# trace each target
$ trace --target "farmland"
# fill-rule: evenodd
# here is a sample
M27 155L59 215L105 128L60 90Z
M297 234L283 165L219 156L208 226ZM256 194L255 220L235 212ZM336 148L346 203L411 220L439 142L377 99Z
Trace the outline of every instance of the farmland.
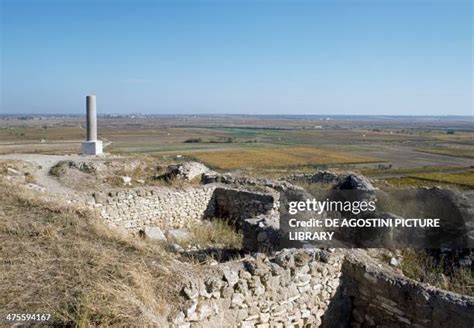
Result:
M270 168L293 167L313 165L347 164L368 163L377 161L376 159L334 151L329 149L302 147L281 147L279 148L269 148L238 150L232 150L209 152L198 152L193 154L193 157L211 167L226 170L232 170L251 167L256 168Z
M389 178L385 180L389 186L396 187L408 187L413 186L420 187L427 186L425 187L443 186L445 187L456 186L461 189L474 189L474 172L472 171L469 172L441 174L443 173L423 173L412 175L405 176L400 178Z
M99 138L104 141L106 152L113 154L145 154L158 160L178 158L196 159L219 171L242 171L252 175L278 177L293 173L305 173L320 169L351 170L363 173L384 185L384 180L391 185L435 185L441 182L451 185L469 186L474 153L474 130L471 117L445 118L364 117L278 116L273 117L263 116L216 115L204 116L132 116L121 117L105 116L99 117ZM85 135L84 116L38 117L9 117L0 117L0 153L12 153L77 154Z
M438 154L443 155L457 157L466 158L470 158L474 159L474 150L470 149L450 148L437 148L433 149L417 149L417 151L422 152L434 154Z

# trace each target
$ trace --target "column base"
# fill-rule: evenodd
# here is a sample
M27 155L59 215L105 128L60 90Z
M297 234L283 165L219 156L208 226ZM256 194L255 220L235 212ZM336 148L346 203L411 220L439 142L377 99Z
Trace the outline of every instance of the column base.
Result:
M81 153L84 155L99 155L103 153L103 150L102 141L98 140L94 141L87 141L82 143L81 149Z

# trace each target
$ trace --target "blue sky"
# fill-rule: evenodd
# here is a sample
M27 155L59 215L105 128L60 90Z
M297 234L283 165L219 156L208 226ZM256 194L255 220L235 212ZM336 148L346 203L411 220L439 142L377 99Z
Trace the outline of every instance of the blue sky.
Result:
M473 5L471 1L447 0L307 1L149 1L1 0L1 76L0 113L83 113L86 94L97 94L99 113L207 114L211 113L283 114L473 115L473 69L472 65Z

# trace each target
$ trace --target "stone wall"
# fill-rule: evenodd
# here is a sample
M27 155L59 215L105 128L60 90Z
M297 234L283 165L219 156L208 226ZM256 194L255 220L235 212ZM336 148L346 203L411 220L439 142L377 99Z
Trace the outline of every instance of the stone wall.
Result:
M191 277L181 290L182 303L179 309L170 315L169 320L173 327L353 327L468 327L474 320L474 299L430 287L403 277L392 268L377 263L361 250L284 249L270 254L254 253L245 255L244 259L202 267L202 272ZM268 181L264 186L273 189L257 188L249 190L251 186L258 186L257 182L243 179L231 180L225 177L218 177L222 182L179 189L160 187L112 191L95 195L96 207L102 218L114 225L129 229L140 229L146 226L156 226L164 228L180 228L207 217L219 217L244 230L244 247L246 251L265 251L278 244L279 218L278 210L279 202L304 196L303 191L286 183L271 185ZM314 182L334 182L334 174L324 172L319 175L302 178Z
M279 197L278 193L262 193L230 188L216 188L214 195L214 216L228 219L230 224L238 228L242 227L244 220L252 218L262 214L274 214L278 212L279 208L278 197Z
M173 327L257 327L265 328L280 327L414 327L471 327L474 320L474 299L427 286L408 279L395 273L392 268L379 266L362 251L347 252L335 250L328 251L319 249L286 249L269 256L259 253L248 255L241 260L218 264L195 280L190 280L181 290L183 301L181 308L169 318Z
M325 183L330 184L338 182L343 175L339 174L329 171L320 171L313 174L293 174L289 176L283 180L291 182L314 183Z
M472 298L430 287L398 275L388 272L370 264L370 260L353 254L346 258L342 267L342 274L346 291L346 295L352 301L352 312L351 321L352 327L373 327L377 326L396 327L471 327L474 320L474 302Z
M198 281L193 281L183 288L182 293L187 300L180 311L171 318L175 327L308 327L316 327L320 325L324 314L330 303L333 296L337 293L340 280L341 257L321 250L284 250L271 257L259 254L255 256L248 256L240 261L219 264L212 272L208 272L207 277Z
M104 220L112 225L126 229L137 230L147 226L157 226L161 228L179 228L186 227L206 217L216 217L228 219L235 227L241 227L244 220L261 214L274 213L278 211L278 193L271 193L253 192L216 184L208 184L199 186L180 189L161 187L138 188L116 191L103 192L94 194L95 206Z
M117 191L111 191L93 195L95 196L96 206L100 211L100 216L107 222L115 226L127 229L137 230L145 226L157 226L161 228L180 228L191 224L198 221L205 216L207 212L213 212L211 200L213 197L215 186L210 185L206 186L192 187L177 190L177 189L163 187L145 188L140 188Z

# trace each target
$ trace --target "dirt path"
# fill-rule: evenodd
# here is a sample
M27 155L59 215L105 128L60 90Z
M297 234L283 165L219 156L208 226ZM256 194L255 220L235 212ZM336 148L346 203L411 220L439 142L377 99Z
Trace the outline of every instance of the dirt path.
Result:
M33 154L9 154L5 155L0 155L0 160L16 160L28 162L36 166L37 170L32 173L35 179L36 184L46 189L49 194L58 195L68 200L85 201L87 200L86 195L64 185L59 182L59 181L49 174L51 168L60 161L65 160L75 160L84 159L84 157L78 155L68 156Z

